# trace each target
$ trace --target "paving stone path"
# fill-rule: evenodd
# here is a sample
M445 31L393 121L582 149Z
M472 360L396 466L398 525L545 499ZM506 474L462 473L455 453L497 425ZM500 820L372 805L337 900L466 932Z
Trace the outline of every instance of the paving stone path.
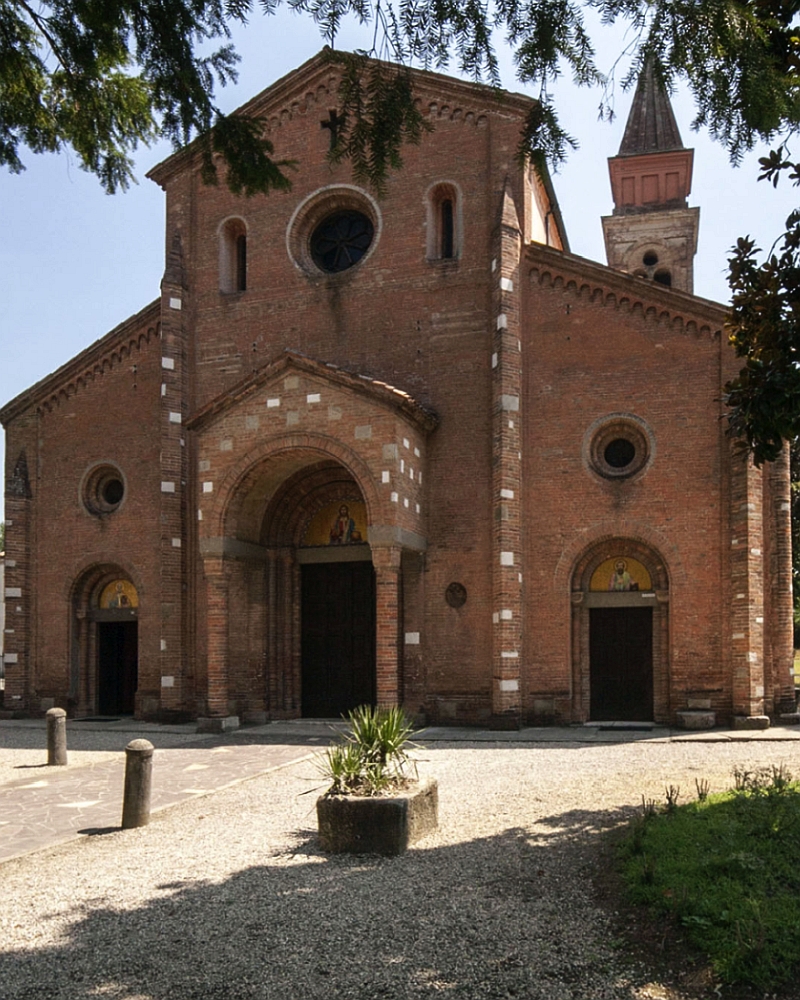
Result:
M120 828L125 760L124 748L132 739L147 738L156 746L153 763L152 808L155 812L310 757L320 752L334 736L332 723L306 720L249 728L218 736L197 735L194 725L158 726L127 720L68 723L68 746L71 751L97 751L98 763L87 762L87 754L82 752L79 766L47 767L44 720L1 720L0 725L0 756L24 751L28 762L14 766L11 779L0 786L0 862L74 839ZM628 727L527 729L505 733L481 730L430 727L416 736L420 742L494 742L589 743L631 741L685 741L800 740L800 729L786 728L755 732L682 733L656 728L645 731ZM31 748L42 761L31 764Z

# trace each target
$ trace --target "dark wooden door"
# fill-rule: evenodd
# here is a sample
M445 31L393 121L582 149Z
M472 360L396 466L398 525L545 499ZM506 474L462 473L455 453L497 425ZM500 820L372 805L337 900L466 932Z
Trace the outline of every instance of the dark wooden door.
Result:
M652 609L636 607L590 608L590 721L653 721L653 709Z
M371 562L302 565L302 712L305 717L334 718L361 704L375 704L375 577Z
M138 670L138 623L134 621L118 622L98 622L98 712L102 715L130 714L134 712Z

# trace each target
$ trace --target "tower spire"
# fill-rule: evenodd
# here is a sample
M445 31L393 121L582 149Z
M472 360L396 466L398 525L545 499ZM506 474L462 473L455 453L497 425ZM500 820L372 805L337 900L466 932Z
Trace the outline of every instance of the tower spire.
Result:
M608 160L614 204L613 215L602 219L608 263L611 267L687 291L693 292L693 258L696 252L700 209L687 207L687 199L691 189L693 150L684 147L659 65L653 56L648 55L639 78L618 154Z
M683 149L683 144L662 75L653 56L648 55L637 85L618 155L627 156Z

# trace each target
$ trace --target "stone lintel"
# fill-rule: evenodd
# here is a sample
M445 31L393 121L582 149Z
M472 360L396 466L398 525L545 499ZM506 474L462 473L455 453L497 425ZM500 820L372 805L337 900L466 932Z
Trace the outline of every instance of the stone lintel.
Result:
M427 539L417 533L396 525L373 525L368 528L368 540L371 545L383 547L396 545L406 549L422 552L427 551Z

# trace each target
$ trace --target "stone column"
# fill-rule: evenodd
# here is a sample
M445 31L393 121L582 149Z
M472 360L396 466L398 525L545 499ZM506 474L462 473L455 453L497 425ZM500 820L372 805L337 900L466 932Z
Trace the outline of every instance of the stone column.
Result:
M401 661L400 657L402 625L400 599L400 574L401 550L400 546L372 547L372 556L376 577L376 703L383 708L400 704L401 692Z
M228 714L228 661L229 591L232 566L222 558L207 558L203 564L206 581L207 607L206 616L207 640L207 716L198 720L198 732L221 732L239 727L239 718Z

